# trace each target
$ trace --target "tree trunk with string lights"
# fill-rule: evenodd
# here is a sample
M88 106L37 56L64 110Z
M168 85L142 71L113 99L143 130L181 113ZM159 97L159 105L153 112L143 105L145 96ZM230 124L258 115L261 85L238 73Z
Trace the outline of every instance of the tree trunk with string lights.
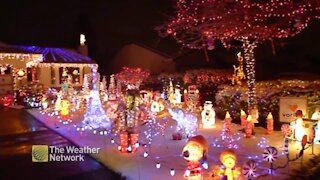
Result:
M236 41L240 41L244 52L244 56L246 63L248 94L248 109L252 108L256 104L255 79L255 68L254 49L260 43L270 39L273 44L275 39L289 38L299 33L315 18L319 18L320 4L320 0L276 0L269 0L178 0L176 4L177 12L176 16L171 18L169 22L157 28L159 36L163 37L170 36L174 38L179 44L192 49L204 49L205 51L214 49L215 46L214 41L219 40L227 48L233 47Z

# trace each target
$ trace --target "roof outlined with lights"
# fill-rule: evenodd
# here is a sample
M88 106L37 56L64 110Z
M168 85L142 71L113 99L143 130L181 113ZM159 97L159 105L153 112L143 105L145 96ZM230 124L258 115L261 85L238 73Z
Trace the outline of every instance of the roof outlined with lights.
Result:
M86 63L90 64L95 63L90 57L86 56L83 55L73 50L66 49L60 48L50 48L46 47L30 46L12 46L14 47L21 50L34 53L38 53L43 55L43 63Z

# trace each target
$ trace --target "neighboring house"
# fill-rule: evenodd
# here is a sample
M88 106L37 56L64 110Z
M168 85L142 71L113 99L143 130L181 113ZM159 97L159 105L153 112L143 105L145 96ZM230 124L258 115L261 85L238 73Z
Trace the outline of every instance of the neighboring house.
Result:
M84 74L91 72L91 67L97 65L92 59L79 53L75 50L59 48L45 48L33 46L13 46L1 43L0 44L0 94L3 94L9 91L16 90L23 85L29 82L38 82L47 87L60 87L62 82L63 74L67 73L72 76L72 81L74 86L81 86L83 81Z
M119 72L122 68L123 66L134 67L139 67L143 69L148 70L153 74L158 74L164 72L171 72L175 71L175 65L171 58L169 56L157 51L156 50L137 43L129 43L131 44L124 45L117 53L113 59L111 63L111 69L115 72Z

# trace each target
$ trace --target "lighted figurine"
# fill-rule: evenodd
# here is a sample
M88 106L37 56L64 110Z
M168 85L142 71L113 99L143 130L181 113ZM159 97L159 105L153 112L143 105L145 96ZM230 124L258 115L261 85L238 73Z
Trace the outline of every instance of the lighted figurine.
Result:
M254 107L248 112L250 112L249 114L251 115L252 129L252 134L255 135L255 131L254 130L255 124L259 123L258 118L259 120L259 113L257 105L252 106Z
M319 108L318 106L315 110L315 112L313 114L311 119L313 120L317 120L316 124L315 125L315 130L314 128L315 134L314 143L319 144L320 142L320 115Z
M199 98L200 100L199 91L195 85L190 85L189 87L188 85L188 90L185 89L184 92L184 100L187 106L187 109L191 111L191 112L195 111L199 104Z
M174 104L178 105L179 104L181 103L181 98L182 94L180 92L180 88L178 87L175 88L174 99Z
M203 128L211 128L215 127L215 112L213 108L213 105L211 101L206 101L204 105L204 108L202 112L201 111L202 122Z
M49 104L46 96L43 96L41 100L42 109L44 110L48 108L49 106Z
M209 146L207 141L203 136L199 135L198 135L188 139L187 143L184 147L182 152L183 154L184 159L188 161L186 172L185 170L184 177L185 177L190 180L201 179L202 179L203 173L203 168L207 168L206 160Z
M55 102L55 112L58 113L61 109L61 101L62 93L60 90L57 94L57 98Z
M267 134L270 135L273 133L274 125L273 127L274 122L273 117L270 111L267 117Z
M297 110L295 114L296 114L296 120L290 123L291 126L294 130L294 137L296 141L296 146L298 150L300 147L300 145L304 135L307 135L305 128L305 127L302 117L303 119L303 114L302 110Z
M244 130L246 126L246 123L247 115L245 111L241 109L240 113L241 125L241 126Z
M110 81L108 89L108 100L113 101L115 101L117 98L116 87L115 80L115 76L113 73L110 77Z
M68 120L69 114L69 104L68 100L65 100L65 99L61 101L60 116L61 114L62 119L66 120L67 118Z
M173 104L175 99L174 92L173 84L171 80L170 79L169 92L169 97L168 98L170 103Z
M246 123L245 134L246 134L246 138L250 138L252 136L253 132L253 128L254 126L252 120L252 116L250 115L248 115Z
M318 106L315 110L315 111L312 115L311 119L314 120L320 120L320 114Z
M223 166L224 167L216 166L214 169L214 175L217 175L221 177L221 179L233 180L239 177L241 173L241 168L237 168L236 165L237 156L233 150L227 149L222 152L220 156L220 160Z
M231 124L232 120L229 112L227 111L225 116L224 125L224 131L228 133L232 132L231 131Z
M237 54L239 65L237 68L234 64L233 66L234 70L234 73L232 79L232 84L236 84L240 85L242 84L242 80L246 79L245 78L245 75L243 69L243 57L241 56L241 52L240 52Z
M13 103L14 99L10 92L11 91L7 91L7 94L2 98L3 104L5 107L11 106Z

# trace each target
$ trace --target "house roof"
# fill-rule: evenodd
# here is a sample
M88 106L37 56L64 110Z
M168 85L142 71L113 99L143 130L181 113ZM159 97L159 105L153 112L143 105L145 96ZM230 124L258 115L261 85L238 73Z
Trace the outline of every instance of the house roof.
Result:
M4 43L0 42L0 53L9 53L24 54L37 54L39 53L35 53L21 49L15 47Z
M42 54L43 59L42 63L81 63L90 64L94 64L97 63L90 58L91 57L85 56L83 55L74 50L70 49L60 48L52 48L46 47L30 46L10 45L0 42L0 53L5 53L26 54Z
M50 48L46 47L30 46L14 46L14 47L19 49L25 51L36 53L41 53L43 56L43 63L81 63L92 64L96 62L89 58L91 57L85 56L73 50L61 48Z

